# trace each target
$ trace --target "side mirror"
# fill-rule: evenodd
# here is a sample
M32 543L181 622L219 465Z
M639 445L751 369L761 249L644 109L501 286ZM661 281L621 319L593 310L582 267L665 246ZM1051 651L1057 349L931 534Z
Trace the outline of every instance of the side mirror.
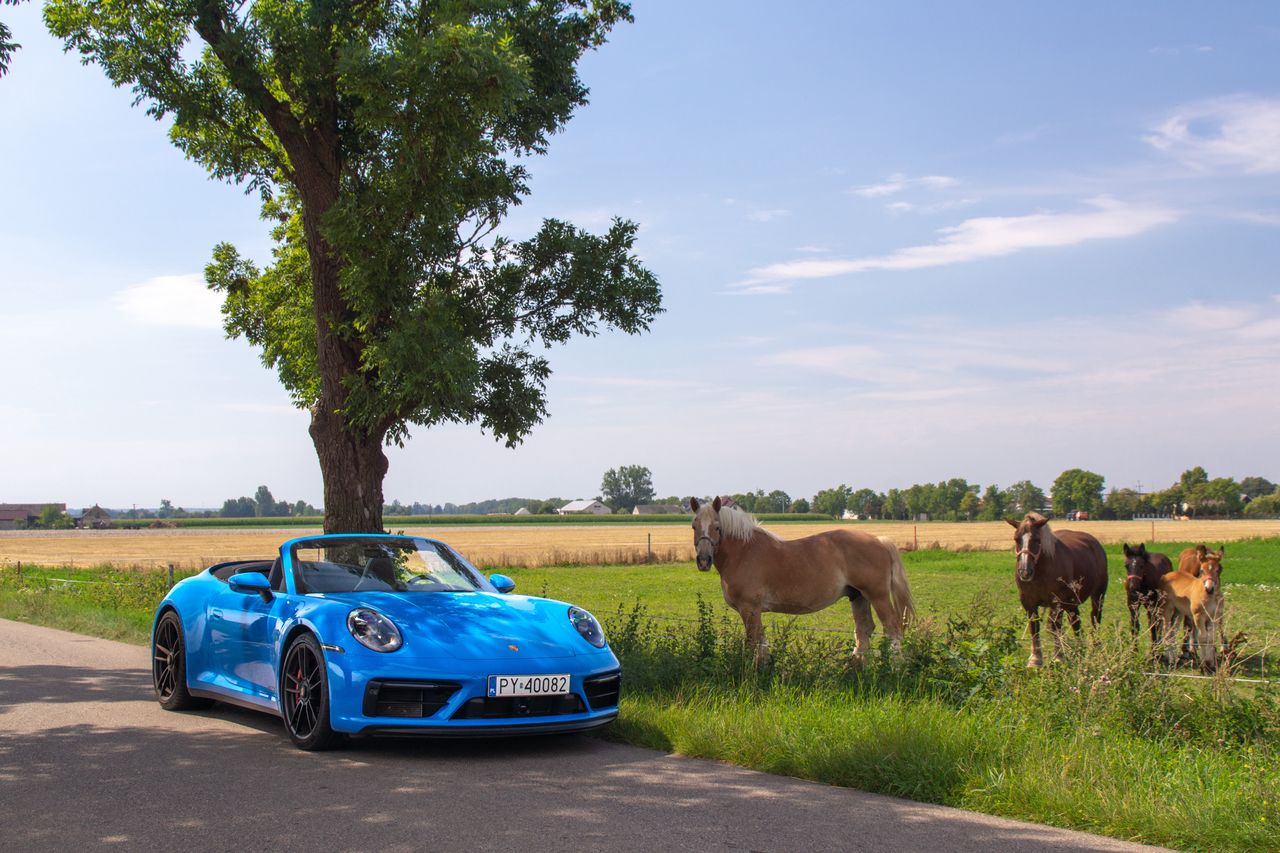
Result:
M507 576L500 574L492 574L488 579L490 582L499 593L506 594L514 590L516 585L514 580Z
M247 572L233 575L228 580L230 588L234 591L249 594L259 594L264 602L269 602L273 596L267 576L259 572Z

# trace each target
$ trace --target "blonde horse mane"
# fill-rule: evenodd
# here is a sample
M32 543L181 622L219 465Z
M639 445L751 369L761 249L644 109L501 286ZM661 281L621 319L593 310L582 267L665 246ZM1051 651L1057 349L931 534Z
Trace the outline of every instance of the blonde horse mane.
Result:
M757 529L777 540L777 535L762 527L754 517L736 504L726 504L722 502L719 514L722 535L741 541L749 541Z
M1057 539L1046 519L1044 524L1040 526L1040 542L1042 555L1052 560L1055 555ZM1027 520L1032 521L1045 518L1035 512L1027 514Z

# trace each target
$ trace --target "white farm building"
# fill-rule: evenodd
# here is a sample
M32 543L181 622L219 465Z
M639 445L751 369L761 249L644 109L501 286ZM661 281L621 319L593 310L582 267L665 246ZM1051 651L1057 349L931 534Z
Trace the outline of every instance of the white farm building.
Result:
M609 514L613 511L607 505L598 500L576 500L570 502L558 509L558 514L592 514L596 515Z

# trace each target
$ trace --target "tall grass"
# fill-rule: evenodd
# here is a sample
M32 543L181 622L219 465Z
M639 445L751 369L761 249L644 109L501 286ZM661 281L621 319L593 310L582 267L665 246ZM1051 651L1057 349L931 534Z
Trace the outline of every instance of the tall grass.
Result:
M1145 649L1117 631L1096 642L1068 643L1064 660L1039 672L1024 669L1020 624L1003 619L981 600L963 617L921 621L910 631L899 659L883 643L860 664L852 660L847 639L777 627L770 637L772 664L758 671L742 641L743 629L700 601L696 626L674 631L637 604L604 620L627 679L621 717L611 736L632 742L814 780L1187 849L1256 850L1280 847L1280 693L1273 684L1238 687L1226 678L1200 683L1152 676Z

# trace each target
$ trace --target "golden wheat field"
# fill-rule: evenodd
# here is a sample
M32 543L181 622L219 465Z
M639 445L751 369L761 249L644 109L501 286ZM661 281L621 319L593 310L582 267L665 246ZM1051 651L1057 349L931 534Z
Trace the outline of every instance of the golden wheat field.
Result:
M197 569L225 560L270 557L282 540L321 531L304 529L195 529L0 532L0 566L22 563L87 567L108 564L122 568L155 569L172 564L179 569ZM629 563L644 562L651 551L657 561L693 560L693 538L689 526L672 524L637 525L592 523L579 525L484 525L416 527L404 532L445 540L476 564L486 567ZM767 525L777 536L792 539L835 528L856 529L888 538L903 548L943 548L953 550L1001 550L1012 546L1012 529L1002 522L946 523L872 522L840 523L805 523ZM1099 521L1064 523L1057 526L1087 531L1106 544L1125 542L1204 542L1212 544L1250 538L1280 536L1280 520L1236 521Z

